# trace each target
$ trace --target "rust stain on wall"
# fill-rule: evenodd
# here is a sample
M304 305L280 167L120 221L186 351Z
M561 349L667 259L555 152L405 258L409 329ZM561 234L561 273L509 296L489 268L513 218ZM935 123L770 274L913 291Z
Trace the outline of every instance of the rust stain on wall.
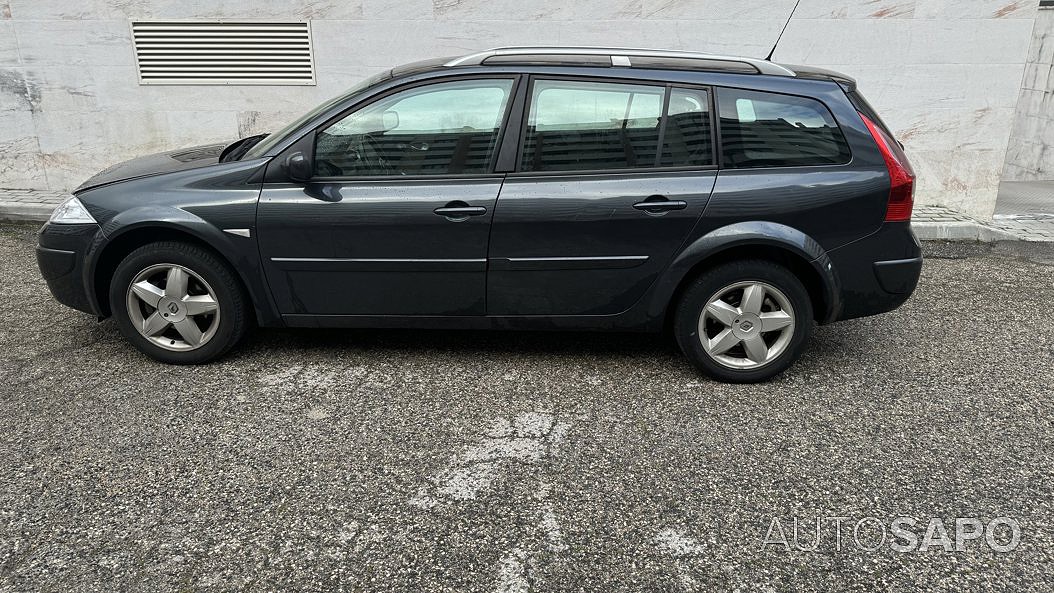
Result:
M872 18L891 18L909 15L914 9L908 5L891 5L877 10L869 15Z
M1015 12L1021 9L1022 2L1018 1L1006 5L995 11L992 15L996 18L1003 18L1010 15Z

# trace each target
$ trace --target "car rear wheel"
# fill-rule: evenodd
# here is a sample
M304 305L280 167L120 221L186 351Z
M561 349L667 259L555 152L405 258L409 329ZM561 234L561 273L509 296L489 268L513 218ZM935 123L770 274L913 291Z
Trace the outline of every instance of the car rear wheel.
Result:
M810 332L813 316L810 298L802 283L785 267L764 260L747 260L726 263L706 272L692 283L681 299L675 316L675 334L681 348L695 366L707 375L720 381L742 383L765 381L784 371L800 356Z
M224 354L244 336L248 321L247 302L237 279L228 266L212 253L195 245L178 242L159 242L140 247L128 255L117 267L110 288L111 310L123 335L142 352L159 361L174 364L197 364L207 362Z

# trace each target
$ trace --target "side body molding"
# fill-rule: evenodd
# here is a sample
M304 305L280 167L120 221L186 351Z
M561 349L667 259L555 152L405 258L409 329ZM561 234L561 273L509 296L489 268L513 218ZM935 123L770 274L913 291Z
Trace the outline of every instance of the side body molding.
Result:
M817 312L822 323L827 323L835 319L841 307L840 298L840 281L826 252L818 242L793 227L768 221L746 221L717 228L689 242L667 268L652 290L647 308L647 316L651 319L662 319L667 308L675 305L670 302L676 290L696 265L727 250L739 247L754 247L761 246L782 249L799 257L810 265L816 272L821 280L826 310Z

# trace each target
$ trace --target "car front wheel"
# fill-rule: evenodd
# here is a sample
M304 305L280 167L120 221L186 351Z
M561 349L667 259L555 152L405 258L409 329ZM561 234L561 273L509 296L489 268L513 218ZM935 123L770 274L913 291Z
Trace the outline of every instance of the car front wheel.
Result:
M695 366L708 376L724 382L745 383L765 381L784 371L800 356L810 332L813 319L811 302L805 287L790 270L775 263L762 260L745 260L726 263L704 273L690 285L680 301L675 318L675 334L680 347Z
M207 362L221 356L237 343L245 333L248 317L245 300L240 284L229 267L214 254L195 245L178 242L160 242L143 246L130 253L117 267L110 288L111 310L123 335L142 352L157 360L172 364L197 364Z

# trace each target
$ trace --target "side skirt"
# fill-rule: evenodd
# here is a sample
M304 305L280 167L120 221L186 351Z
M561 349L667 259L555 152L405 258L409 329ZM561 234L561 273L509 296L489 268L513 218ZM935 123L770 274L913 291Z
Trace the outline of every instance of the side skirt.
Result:
M539 331L550 330L554 331L569 330L658 332L662 330L662 320L645 321L625 314L606 316L375 316L349 315L314 315L291 314L282 316L287 327L316 328L395 328L418 329L517 330Z

